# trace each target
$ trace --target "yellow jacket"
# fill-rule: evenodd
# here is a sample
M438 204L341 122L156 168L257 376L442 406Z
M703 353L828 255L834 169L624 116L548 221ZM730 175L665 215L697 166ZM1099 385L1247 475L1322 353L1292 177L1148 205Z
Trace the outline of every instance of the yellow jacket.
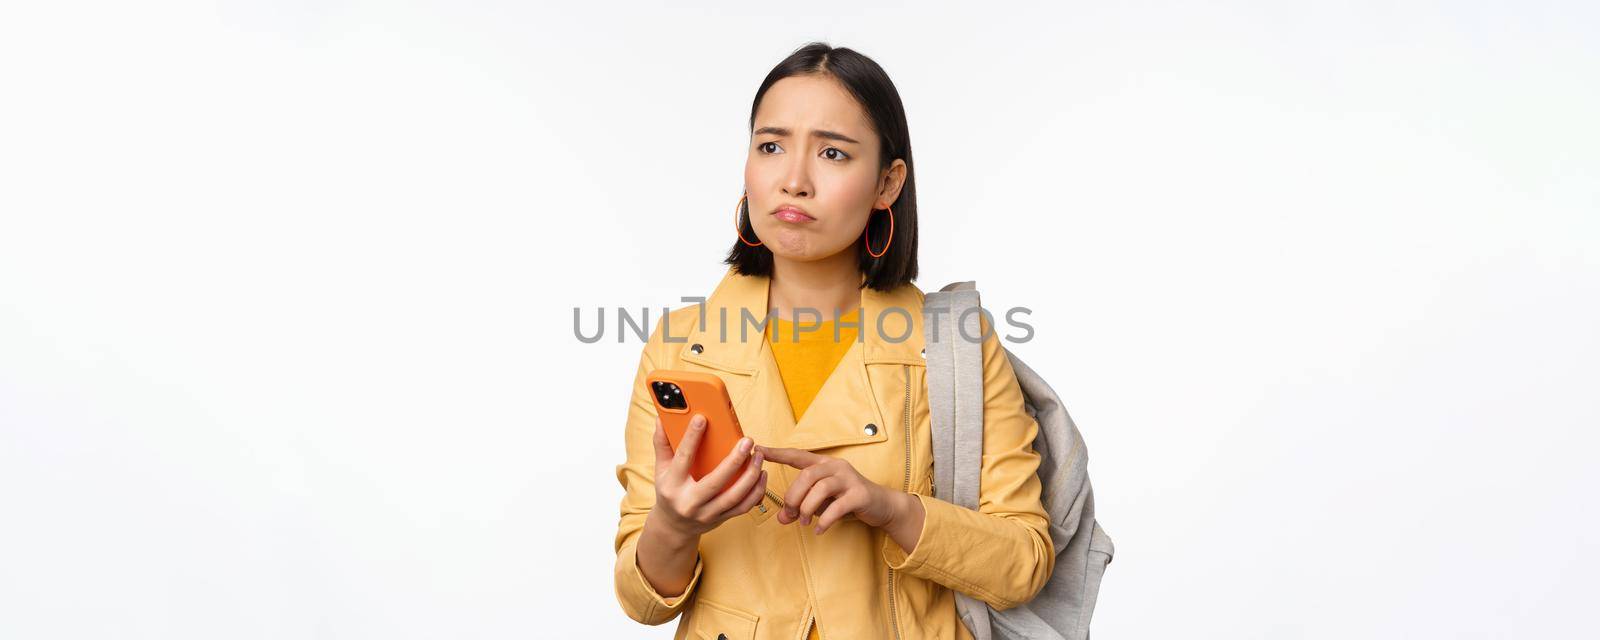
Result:
M625 431L626 461L615 469L624 491L616 537L615 591L624 613L643 624L657 625L683 614L674 639L796 640L814 617L822 638L946 639L971 637L956 616L952 588L1004 610L1031 599L1051 576L1055 558L1036 473L1039 457L1031 447L1039 425L1025 412L1022 392L992 326L984 319L984 448L979 512L932 497L932 451L922 338L922 291L909 284L887 293L862 288L861 341L853 344L797 425L759 320L766 315L769 278L739 275L730 268L704 304L679 307L655 324L637 369ZM927 515L921 535L910 555L885 534L850 517L820 535L797 523L782 525L772 517L798 470L768 461L768 498L747 514L730 519L701 538L694 573L684 594L669 599L654 591L638 568L634 549L655 496L653 435L657 411L644 377L657 368L707 372L724 380L746 435L762 446L797 448L844 459L873 482L918 496Z

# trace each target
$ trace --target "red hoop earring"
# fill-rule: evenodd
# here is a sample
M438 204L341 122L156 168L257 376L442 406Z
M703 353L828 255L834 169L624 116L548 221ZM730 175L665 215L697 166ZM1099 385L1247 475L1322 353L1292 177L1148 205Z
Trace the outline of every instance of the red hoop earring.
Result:
M735 228L740 240L745 244L752 247L761 246L764 242L751 243L744 239L742 235L742 230L739 224L740 210L744 207L748 194L744 194L736 205Z
M894 221L892 208L886 206L885 208L889 214L890 222L889 237L884 246L881 252L874 253L871 249L870 244L870 220L864 237L864 241L869 255L875 258L879 258L886 253L892 241L894 226Z

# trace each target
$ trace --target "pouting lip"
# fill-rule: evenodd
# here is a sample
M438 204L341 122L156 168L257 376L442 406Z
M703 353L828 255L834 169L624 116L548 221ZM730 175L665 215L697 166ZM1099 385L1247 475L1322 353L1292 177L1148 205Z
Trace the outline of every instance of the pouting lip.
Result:
M782 205L771 212L774 214L785 211L794 211L814 220L815 218L808 213L802 208L795 205Z

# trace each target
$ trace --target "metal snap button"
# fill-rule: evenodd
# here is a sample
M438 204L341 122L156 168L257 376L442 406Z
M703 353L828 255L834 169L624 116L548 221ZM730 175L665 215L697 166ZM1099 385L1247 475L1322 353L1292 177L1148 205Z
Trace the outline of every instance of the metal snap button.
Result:
M727 638L725 634L718 633L717 640L727 640Z
M878 429L875 424L870 423L864 426L864 430L865 434L870 436L876 434Z
M695 343L690 347L690 351L695 354L699 354L703 352L703 346L699 343Z
M926 357L926 351L924 347L919 353L920 356L925 359Z

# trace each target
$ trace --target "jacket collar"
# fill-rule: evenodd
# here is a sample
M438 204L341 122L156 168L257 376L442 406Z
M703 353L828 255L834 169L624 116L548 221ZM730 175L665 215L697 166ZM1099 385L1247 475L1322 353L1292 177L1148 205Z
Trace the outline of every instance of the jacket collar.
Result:
M770 277L741 275L730 266L714 291L705 301L684 344L682 359L733 373L751 374L762 367L763 353L769 351L762 321L767 317ZM869 288L861 288L860 340L862 364L900 363L921 366L927 364L921 352L924 348L922 309L924 293L914 285L905 284L888 293Z
M902 403L885 400L910 391L874 388L868 365L883 364L927 365L923 355L922 314L923 292L909 283L887 293L862 287L859 339L852 344L798 421L793 415L784 386L762 324L768 308L769 277L740 275L730 267L712 294L704 302L691 330L679 347L680 360L738 375L729 379L730 397L747 433L762 445L813 449L885 441L888 435L887 420L892 411L903 411ZM909 381L892 374L875 379Z

